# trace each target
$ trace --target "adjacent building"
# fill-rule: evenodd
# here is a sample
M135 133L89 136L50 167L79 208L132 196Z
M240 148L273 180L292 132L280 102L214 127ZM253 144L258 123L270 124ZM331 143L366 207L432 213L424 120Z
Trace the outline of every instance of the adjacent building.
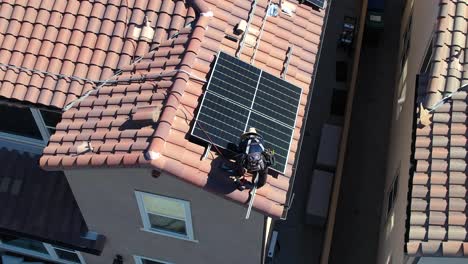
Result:
M467 178L466 163L467 93L465 89L468 71L466 57L468 1L430 0L407 1L402 20L400 43L400 62L396 93L394 97L394 112L391 131L392 136L387 164L385 199L382 215L378 258L377 263L418 263L422 264L437 263L465 263L468 252L466 190Z
M272 221L286 218L293 194L294 173L311 92L319 53L325 9L307 1L183 0L142 0L64 1L47 0L43 1L1 1L0 6L0 187L0 235L0 254L6 263L49 261L60 263L261 263L264 259ZM276 78L281 79L302 90L284 160L284 171L273 172L266 185L257 191L250 220L244 220L250 192L237 190L230 171L223 168L229 161L224 152L190 136L220 52L247 63ZM227 76L220 82L236 82Z

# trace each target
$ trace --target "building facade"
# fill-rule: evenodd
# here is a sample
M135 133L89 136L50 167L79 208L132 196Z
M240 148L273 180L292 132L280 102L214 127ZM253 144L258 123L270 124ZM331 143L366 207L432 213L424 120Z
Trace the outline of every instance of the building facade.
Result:
M387 164L385 200L382 214L379 247L378 263L462 263L466 262L466 206L466 171L462 168L457 168L456 164L464 161L467 157L455 153L464 149L464 143L457 143L458 138L463 141L466 122L456 116L466 114L466 108L454 106L462 103L464 96L458 91L464 83L465 67L464 56L466 36L466 1L423 1L415 0L406 2L400 36L400 64L396 93L394 97L394 116L391 129L391 140Z
M9 201L20 200L27 209L30 201L45 196L43 204L33 209L64 209L43 216L36 222L28 221L33 213L25 214L19 220L15 215L19 209L11 207L13 217L0 221L2 237L0 241L4 262L50 261L60 263L239 263L258 263L263 261L272 221L286 218L291 201L297 152L300 144L320 46L325 9L301 1L177 1L49 1L1 1L0 6L0 146L5 149L6 155L26 155L33 160L25 173L37 189L22 193L21 180L11 180L7 173L0 183L0 190L9 194ZM254 66L274 77L301 89L290 140L284 160L284 172L271 174L265 186L256 193L250 220L244 220L247 204L251 198L250 192L237 190L230 171L223 169L223 164L230 163L219 149L191 137L191 131L220 52ZM62 185L37 181L37 171L66 180ZM47 222L52 225L41 233L17 232L19 221L41 230ZM15 167L26 166L23 158L18 158ZM221 82L236 82L227 76ZM75 207L60 205L61 201L70 203Z

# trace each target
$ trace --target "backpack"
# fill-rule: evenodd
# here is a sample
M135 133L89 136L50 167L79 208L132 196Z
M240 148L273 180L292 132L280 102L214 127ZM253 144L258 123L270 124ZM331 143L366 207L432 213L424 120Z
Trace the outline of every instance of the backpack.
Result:
M264 160L262 154L258 152L253 152L255 153L249 153L246 158L245 162L245 166L248 171L253 172L260 171L265 169L265 165Z

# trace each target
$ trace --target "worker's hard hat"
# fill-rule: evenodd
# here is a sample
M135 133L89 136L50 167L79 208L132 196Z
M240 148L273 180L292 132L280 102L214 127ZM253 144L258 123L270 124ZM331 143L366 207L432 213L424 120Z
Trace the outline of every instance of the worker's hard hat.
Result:
M242 139L248 136L248 135L257 134L258 134L255 128L254 127L250 127L247 131L248 132L246 132L241 135L241 139Z
M247 132L247 133L252 134L257 134L257 132L255 128L254 127L250 127Z

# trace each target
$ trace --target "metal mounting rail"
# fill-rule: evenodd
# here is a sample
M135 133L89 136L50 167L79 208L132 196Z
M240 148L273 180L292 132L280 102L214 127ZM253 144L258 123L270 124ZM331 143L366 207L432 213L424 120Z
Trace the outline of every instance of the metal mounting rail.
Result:
M257 185L259 176L259 174L260 173L256 172L255 179L253 183L253 187L249 192L249 202L248 209L246 214L245 219L249 219L250 215L253 205L257 189Z
M202 160L206 159L211 149L212 145L210 142L205 149L204 155L202 156L201 160Z
M267 7L267 9L265 12L265 14L262 20L262 23L259 34L257 37L256 42L254 49L253 54L251 58L250 62L253 66L255 60L256 54L257 51L263 35L264 29L264 27L267 21L269 15L268 13L268 9L270 8L272 0L269 0Z
M242 52L243 46L244 48L244 43L249 31L250 26L254 16L257 3L257 0L252 1L252 5L251 9L249 13L246 30L245 31L242 36L240 44L238 49L235 55L236 55L237 58L239 58Z

